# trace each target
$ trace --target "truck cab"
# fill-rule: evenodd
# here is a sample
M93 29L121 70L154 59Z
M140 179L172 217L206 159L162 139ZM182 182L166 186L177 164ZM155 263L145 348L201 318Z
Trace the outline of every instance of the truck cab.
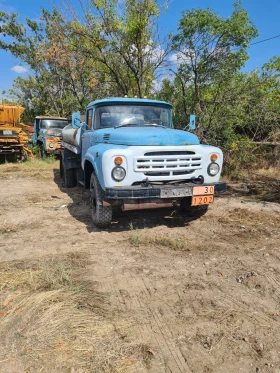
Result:
M33 145L37 144L40 148L40 152L43 157L50 154L56 154L56 155L60 154L61 144L61 137L62 129L67 126L68 122L66 118L59 117L43 116L36 116L34 122L34 132L32 137L32 141Z
M13 160L22 160L26 158L28 154L32 154L28 148L28 137L27 133L23 130L24 124L20 122L21 116L25 109L23 107L16 105L2 104L0 107L0 156L4 155L5 158L11 156Z
M214 200L214 194L225 191L226 187L224 182L219 181L222 169L223 157L222 151L216 147L200 144L198 137L194 134L186 131L174 129L172 121L172 105L166 102L154 100L125 98L108 98L90 103L86 110L85 123L79 123L79 117L77 113L73 116L72 124L66 127L62 132L64 150L61 155L61 173L66 187L72 187L79 183L91 191L91 199L92 217L95 224L101 227L107 226L111 223L113 208L120 207L124 210L142 209L164 207L179 204L182 210L188 211L197 210L202 206L206 209Z

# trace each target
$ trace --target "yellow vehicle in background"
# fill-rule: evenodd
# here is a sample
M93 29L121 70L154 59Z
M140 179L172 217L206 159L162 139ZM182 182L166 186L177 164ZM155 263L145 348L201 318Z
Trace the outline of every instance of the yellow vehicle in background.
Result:
M20 123L20 118L25 109L21 106L5 104L0 104L0 156L4 155L6 160L8 155L9 159L17 160L21 160L26 159L28 155L32 155L32 152L28 148L28 144L29 140L27 132L24 131L24 124Z

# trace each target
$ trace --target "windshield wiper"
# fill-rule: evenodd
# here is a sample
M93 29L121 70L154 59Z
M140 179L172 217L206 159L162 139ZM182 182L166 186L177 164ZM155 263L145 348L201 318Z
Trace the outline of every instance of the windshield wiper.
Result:
M141 126L139 124L129 123L125 123L118 125L113 128L118 128L128 126Z
M163 125L158 124L154 123L146 123L148 124L144 124L144 126L149 126L158 127L165 128L165 129L167 128Z
M124 123L119 125L114 127L114 128L118 128L128 126L136 126L141 127L146 126L159 127L167 129L166 128L164 125L161 125L154 123L139 124L133 123Z

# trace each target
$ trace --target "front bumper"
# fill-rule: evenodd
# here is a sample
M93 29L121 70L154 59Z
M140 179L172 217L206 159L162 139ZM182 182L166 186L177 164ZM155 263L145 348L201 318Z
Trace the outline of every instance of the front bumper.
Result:
M147 187L137 186L122 187L118 187L106 188L105 193L105 199L111 200L136 199L153 199L157 198L162 199L178 199L186 197L193 196L193 188L198 186L209 187L215 186L215 195L226 191L226 183L223 181L214 183L202 184L187 183L176 185L155 185Z
M63 148L58 148L56 149L47 149L47 153L50 154L59 155L62 149Z
M37 139L43 143L43 146L47 154L51 154L56 155L60 154L60 152L62 148L61 143L61 139L60 137L52 136L48 137L46 136L42 136ZM50 147L51 142L53 145L53 147Z
M23 151L23 146L24 148L25 144L21 144L17 142L11 143L13 142L8 142L6 143L0 142L0 155L19 154Z

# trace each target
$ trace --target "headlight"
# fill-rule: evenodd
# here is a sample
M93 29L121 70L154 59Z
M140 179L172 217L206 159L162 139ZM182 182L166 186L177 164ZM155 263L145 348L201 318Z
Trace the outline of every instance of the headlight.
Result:
M54 145L51 141L51 143L49 143L49 147L52 148L54 147Z
M220 166L217 163L213 162L208 166L208 167L207 171L210 176L214 176L217 175L220 170Z
M115 167L112 171L112 178L116 181L122 181L125 177L126 176L126 172L124 168L122 167Z

